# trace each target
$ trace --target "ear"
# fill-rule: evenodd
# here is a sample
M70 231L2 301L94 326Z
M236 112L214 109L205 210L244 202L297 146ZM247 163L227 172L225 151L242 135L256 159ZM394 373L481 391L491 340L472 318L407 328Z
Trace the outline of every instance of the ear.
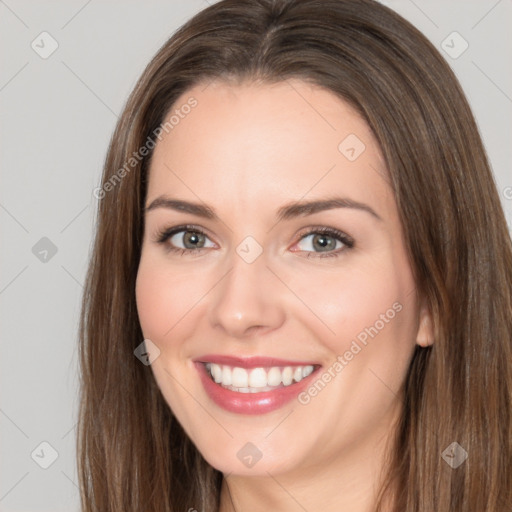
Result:
M434 337L432 315L424 300L422 304L420 308L419 323L418 330L416 338L416 342L419 346L423 347L427 347L433 345L434 341Z

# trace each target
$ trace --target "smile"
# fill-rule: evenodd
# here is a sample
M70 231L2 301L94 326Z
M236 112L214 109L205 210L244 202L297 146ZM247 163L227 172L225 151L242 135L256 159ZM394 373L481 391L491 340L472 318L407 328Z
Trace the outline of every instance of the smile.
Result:
M310 375L314 369L313 365L290 367L292 366L281 367L275 366L268 368L261 367L250 369L225 365L220 365L212 363L206 363L205 366L212 378L216 383L229 390L241 393L254 393L267 391L271 391L280 387L286 387L299 382L304 378Z
M263 357L239 358L228 356L205 356L199 360L193 361L207 395L216 405L229 412L252 415L268 413L282 407L296 398L301 391L311 382L320 367L317 363L295 362Z

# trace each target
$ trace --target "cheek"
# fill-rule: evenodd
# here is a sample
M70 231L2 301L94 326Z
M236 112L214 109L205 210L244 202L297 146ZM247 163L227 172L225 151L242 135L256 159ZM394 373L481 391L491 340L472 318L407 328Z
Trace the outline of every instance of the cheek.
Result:
M413 277L408 266L394 263L392 258L382 258L377 262L366 261L358 268L329 275L316 273L314 277L304 274L296 279L297 293L314 311L316 315L304 315L308 328L316 333L318 340L328 349L329 355L324 374L326 384L314 383L301 397L300 403L311 407L315 414L323 415L333 427L332 438L339 439L339 432L343 431L344 440L356 440L364 429L370 430L387 416L394 406L399 389L403 383L414 348L417 323L417 306L415 298Z
M380 361L395 361L403 355L404 365L414 344L414 330L417 326L417 315L414 288L413 276L407 263L401 260L395 264L392 259L384 257L378 261L373 260L359 261L358 268L344 271L342 267L338 272L299 273L293 279L293 288L297 295L313 314L304 314L302 318L317 335L332 354L339 355L351 350L359 354L357 344L362 348L361 355L365 352L365 357L358 356L362 363L365 358L374 358ZM366 350L371 344L373 350Z
M409 293L413 285L412 279L405 270L397 273L394 268L386 268L379 266L373 270L366 267L360 271L346 272L342 271L336 274L305 274L294 282L295 290L298 295L314 314L317 326L323 324L323 332L328 335L324 339L341 340L355 337L359 334L366 332L365 329L376 324L378 329L382 330L382 322L389 326L392 322L388 321L404 317L403 310L410 309L412 295Z
M144 336L154 341L160 346L164 340L170 337L175 326L182 322L195 303L202 295L197 283L192 286L194 278L182 272L173 272L158 259L143 253L138 271L136 283L136 300L139 319Z
M190 396L201 396L202 388L189 363L188 341L204 315L204 297L211 285L204 274L200 277L199 272L188 271L185 264L179 270L159 255L149 252L143 252L137 275L136 286L136 297L139 319L144 337L153 341L159 347L160 355L151 365L151 370L164 399L190 438L195 442L204 438L205 424L211 427L206 429L210 436L216 431L217 423L211 424L211 418L200 403L190 399ZM227 443L221 431L218 444ZM213 442L209 438L203 441L203 445Z
M139 319L144 337L153 340L157 340L161 338L165 332L170 326L165 321L165 316L163 313L163 305L167 303L168 296L166 285L162 286L161 276L158 275L158 271L156 267L149 264L143 255L139 266L136 283L136 300Z

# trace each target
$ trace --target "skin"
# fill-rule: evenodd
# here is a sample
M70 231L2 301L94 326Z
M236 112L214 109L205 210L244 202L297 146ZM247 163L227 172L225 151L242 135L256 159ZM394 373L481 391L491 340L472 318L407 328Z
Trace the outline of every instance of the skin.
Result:
M295 79L275 84L228 84L220 81L191 88L176 103L173 110L193 96L199 103L156 145L150 168L146 207L160 195L207 205L217 213L219 221L161 207L147 212L136 291L139 316L144 335L159 347L160 355L150 367L167 403L206 460L224 474L220 510L283 511L369 511L374 503L385 463L386 447L403 404L399 394L415 346L432 344L432 319L417 294L395 201L378 144L364 120L347 104L331 92ZM260 415L241 415L225 411L208 399L192 361L203 354L258 355L317 362L326 370L349 349L356 337L397 303L402 307L329 383L305 406L294 400L276 411ZM345 197L371 207L380 218L358 208L336 208L277 222L276 211L285 204L335 197ZM206 231L205 248L178 255L165 249L173 244L184 248L183 232L162 244L157 242L159 230L190 223ZM326 257L306 229L330 226L347 234L356 241L351 249L339 242L330 250L338 255ZM241 258L235 248L248 236L252 236L264 251L252 264ZM337 147L351 133L364 143L365 150L352 162ZM261 451L263 457L251 468L246 467L236 454L249 441Z

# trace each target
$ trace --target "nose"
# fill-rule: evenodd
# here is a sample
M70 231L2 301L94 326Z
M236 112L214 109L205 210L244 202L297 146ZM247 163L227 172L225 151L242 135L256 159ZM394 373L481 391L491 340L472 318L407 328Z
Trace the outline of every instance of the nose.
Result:
M231 259L232 264L231 269L216 287L212 291L209 313L210 324L213 328L224 330L224 335L234 338L246 338L256 333L262 333L269 332L281 326L285 319L284 302L281 298L282 290L272 272L267 268L264 254L250 264L234 253Z

